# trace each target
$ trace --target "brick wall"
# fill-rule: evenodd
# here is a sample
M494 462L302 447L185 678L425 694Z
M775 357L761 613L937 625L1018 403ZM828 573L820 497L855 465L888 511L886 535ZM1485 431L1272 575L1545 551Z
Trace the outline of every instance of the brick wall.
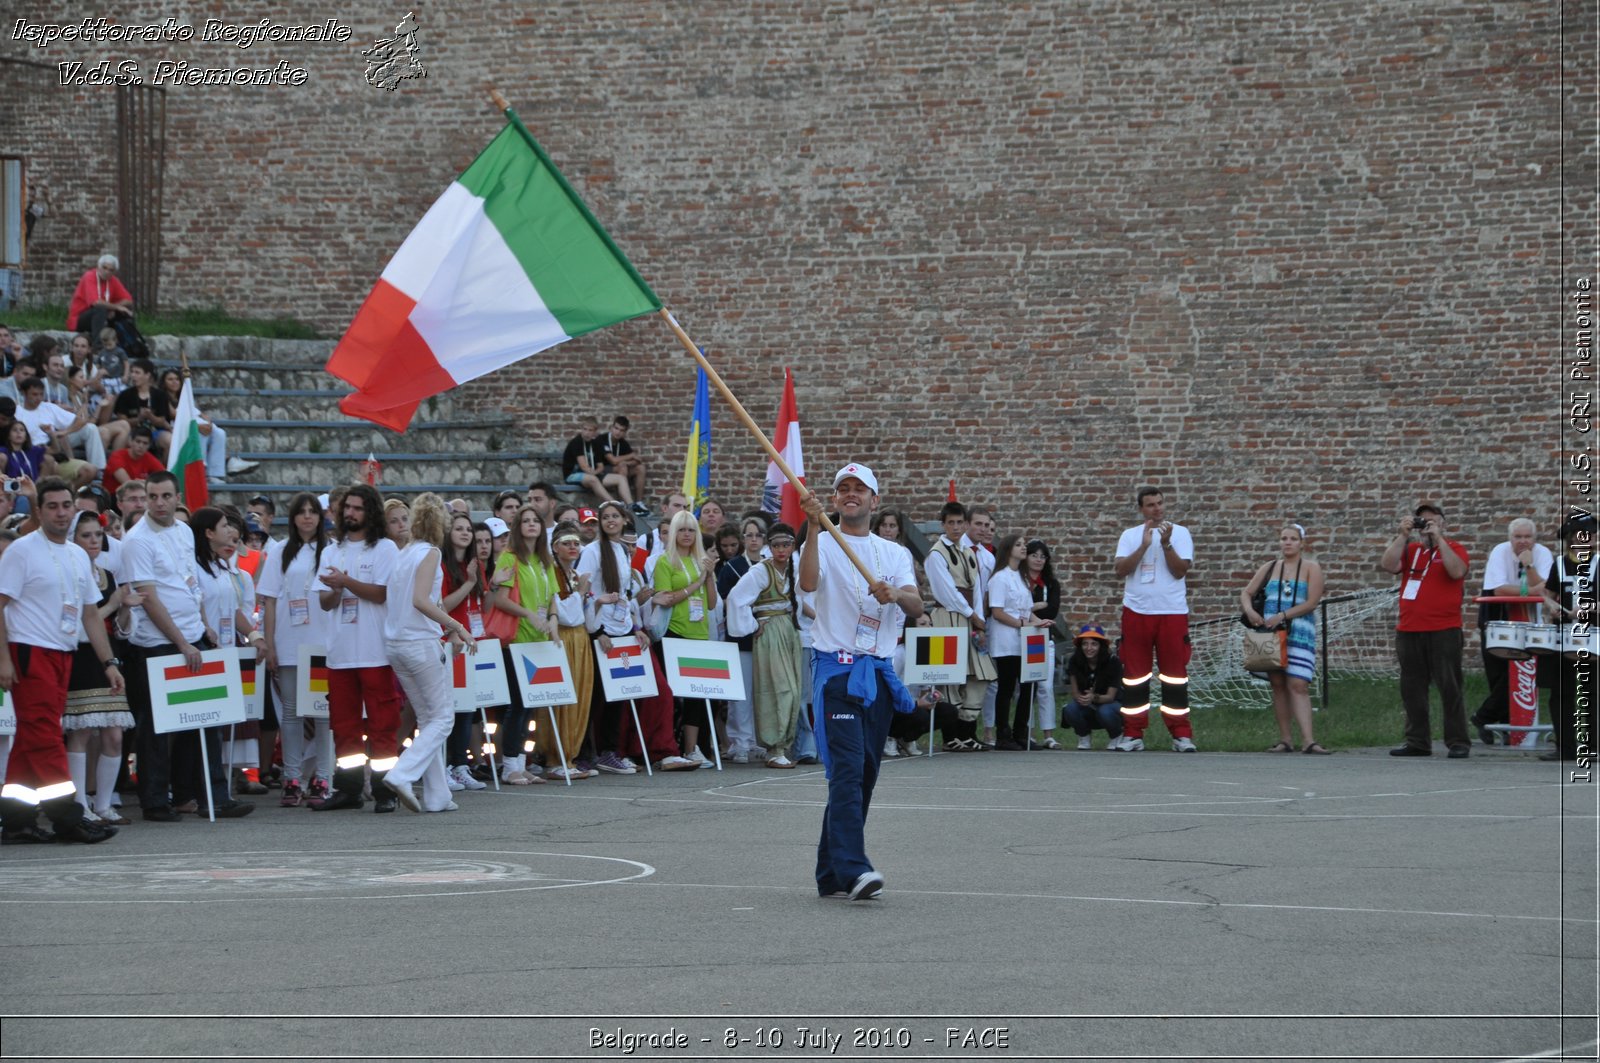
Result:
M42 53L3 39L0 54L57 60L108 54L226 64L305 63L311 79L301 88L170 88L163 289L166 302L299 316L337 333L409 226L497 128L478 86L497 83L764 426L773 422L785 364L795 369L809 465L817 474L857 457L880 468L887 502L930 518L953 477L964 499L996 504L1003 525L1058 543L1072 613L1107 617L1117 597L1108 559L1140 481L1157 481L1199 545L1192 594L1201 615L1221 613L1287 518L1306 524L1336 592L1381 584L1374 563L1399 516L1421 496L1440 499L1480 565L1510 517L1531 512L1547 527L1560 502L1563 269L1593 268L1594 11L1578 2L1171 2L895 4L794 2L715 5L594 0L545 4L514 17L480 5L417 4L427 78L388 94L364 84L359 50L404 10L364 3L340 15L356 32L347 44L54 47ZM482 406L518 410L533 444L560 441L579 412L627 411L664 484L678 475L694 372L662 323L646 319L580 340L469 387ZM100 202L73 183L59 142L32 132L65 123L91 143L110 91L64 92L23 80L21 122L0 119L0 149L22 141L61 199ZM763 461L725 413L715 413L715 492L737 505L754 499ZM33 249L43 270L75 275L97 221L61 216ZM329 9L285 3L273 19L320 21ZM152 20L167 8L132 3L123 21ZM27 17L81 10L74 5L22 4ZM225 6L184 5L196 26ZM87 175L105 162L74 147Z

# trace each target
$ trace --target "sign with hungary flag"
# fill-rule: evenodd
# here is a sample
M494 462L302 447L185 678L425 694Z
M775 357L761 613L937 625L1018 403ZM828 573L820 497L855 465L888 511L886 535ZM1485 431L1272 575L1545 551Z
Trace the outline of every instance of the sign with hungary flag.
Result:
M433 204L394 255L329 359L326 370L357 388L339 404L344 413L404 432L421 401L580 335L660 309L658 299L516 116L507 110L508 124Z
M152 658L147 661L147 673L151 695L153 728L156 733L167 733L244 722L246 718L237 647L202 651L199 670L191 670L182 654Z
M684 698L742 700L745 696L741 663L737 643L674 638L666 638L661 641L669 687L675 696Z
M192 381L185 375L177 408L174 413L171 440L166 464L168 470L176 475L179 483L181 501L191 510L207 505L209 499L203 447L201 439L199 413L194 400Z

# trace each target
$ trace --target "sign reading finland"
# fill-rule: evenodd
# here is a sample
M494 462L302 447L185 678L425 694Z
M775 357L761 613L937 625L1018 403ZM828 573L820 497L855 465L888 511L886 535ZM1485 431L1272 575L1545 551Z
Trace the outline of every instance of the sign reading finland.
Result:
M151 699L153 728L156 733L167 733L244 722L247 718L239 664L239 651L235 648L202 651L200 669L192 672L181 654L148 659L147 670Z
M742 671L737 643L673 638L669 637L662 640L668 683L674 695L682 698L742 700L745 696Z
M476 654L455 653L446 645L443 652L447 653L455 710L459 713L475 712L482 708L510 704L509 691L500 640L495 639L478 639Z

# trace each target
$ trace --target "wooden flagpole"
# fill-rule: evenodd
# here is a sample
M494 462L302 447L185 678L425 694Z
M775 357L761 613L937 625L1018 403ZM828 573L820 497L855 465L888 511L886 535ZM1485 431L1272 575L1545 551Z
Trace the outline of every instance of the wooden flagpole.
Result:
M803 496L809 489L791 469L782 455L756 424L694 342L687 334L670 311L664 308L658 312L683 345L705 371L708 377L737 417L759 441L777 467ZM833 537L849 560L870 584L883 578L868 569L845 540L837 527L824 512L821 516L822 527Z

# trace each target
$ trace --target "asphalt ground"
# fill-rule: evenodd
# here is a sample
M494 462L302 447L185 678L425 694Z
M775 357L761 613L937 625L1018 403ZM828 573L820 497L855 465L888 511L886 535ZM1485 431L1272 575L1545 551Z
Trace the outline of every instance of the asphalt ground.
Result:
M817 898L811 878L825 785L821 772L744 766L459 794L460 811L433 816L279 809L275 793L242 821L133 824L102 846L8 847L0 857L0 1056L22 1059L918 1059L1550 1059L1595 1057L1597 786L1525 754L1478 751L1467 761L1446 761L1441 747L1432 759L1393 759L1376 750L1307 755L1066 752L960 754L886 762L868 824L869 854L888 880L882 898L855 903Z

